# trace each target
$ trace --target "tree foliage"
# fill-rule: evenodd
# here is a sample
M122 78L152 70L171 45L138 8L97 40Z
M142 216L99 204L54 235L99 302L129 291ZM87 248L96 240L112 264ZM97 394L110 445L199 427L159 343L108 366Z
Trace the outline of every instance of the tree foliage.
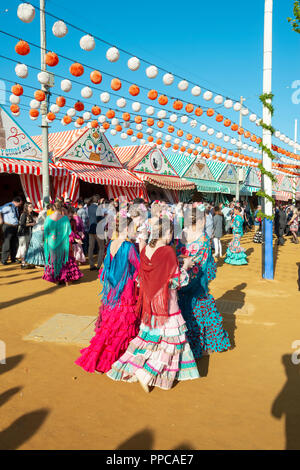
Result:
M294 18L288 18L289 23L291 23L292 27L295 32L300 33L300 2L297 0L295 0L293 10Z

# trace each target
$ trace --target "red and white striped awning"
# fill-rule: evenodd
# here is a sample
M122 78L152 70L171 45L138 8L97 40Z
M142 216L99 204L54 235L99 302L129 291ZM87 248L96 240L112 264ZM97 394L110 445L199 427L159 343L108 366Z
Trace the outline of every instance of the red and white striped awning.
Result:
M276 200L285 201L289 201L287 200L292 199L292 193L283 191L276 191L275 194L275 198Z
M108 167L97 165L90 164L86 163L79 163L72 161L61 160L58 165L68 170L73 172L82 180L91 183L105 185L109 185L131 187L143 187L143 182L137 177L128 170L121 168Z
M196 188L194 183L183 178L168 176L162 175L158 175L142 173L136 173L141 180L153 185L164 189L181 190L187 190Z
M4 158L0 158L0 173L11 173L22 175L22 174L35 175L37 176L42 175L42 162L36 161L14 159ZM60 168L49 162L49 172L51 176L63 176L67 174L67 170L63 168Z
M52 152L53 158L55 161L67 152L70 148L88 129L87 127L83 127L83 128L64 131L52 133L49 133L48 138L49 152ZM42 149L42 136L38 135L32 137L35 143Z
M117 147L113 147L113 149L116 154L121 162L126 168L132 169L155 147L151 147L148 143L143 145L133 145Z

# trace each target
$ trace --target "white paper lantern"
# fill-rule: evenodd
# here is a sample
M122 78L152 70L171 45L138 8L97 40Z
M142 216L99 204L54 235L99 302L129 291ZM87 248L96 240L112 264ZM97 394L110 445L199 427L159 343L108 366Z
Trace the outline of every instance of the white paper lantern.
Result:
M174 76L172 74L168 73L166 73L165 75L164 73L163 79L163 83L168 86L173 84L172 83L174 82Z
M81 96L86 99L88 99L92 97L93 93L92 89L89 87L87 86L81 89Z
M23 64L17 64L15 68L15 72L18 77L21 78L27 78L28 76L28 69L27 65Z
M133 102L132 105L132 110L135 112L139 112L141 109L141 104L138 102Z
M188 116L184 115L180 117L180 119L183 124L187 123L188 121Z
M156 134L157 139L158 138L162 138L163 135L162 132L158 131Z
M204 147L198 146L197 149L198 152L202 152L203 148Z
M143 125L141 124L136 124L136 128L139 132L140 131L143 129Z
M84 35L86 36L81 37L80 42L80 46L83 50L88 51L92 51L95 47L95 40L93 36L89 35Z
M101 126L100 125L99 130L103 135L106 131L106 130L103 126Z
M100 94L100 100L104 103L105 103L109 102L110 98L110 94L108 92L104 92Z
M54 104L53 103L50 107L50 111L55 114L58 114L60 111L60 107L58 105Z
M183 80L179 82L178 85L178 89L182 91L186 91L188 89L189 83L185 80Z
M215 104L219 105L223 103L223 97L220 95L216 95L214 99Z
M98 122L102 124L106 121L106 116L104 115L100 115L98 118Z
M223 137L223 133L221 132L217 132L216 134L216 138L221 139Z
M83 118L86 122L87 121L91 119L91 113L87 111L83 113Z
M236 141L236 145L238 148L242 148L242 142L238 141L237 143Z
M131 136L131 140L132 142L136 142L137 141L137 137L135 136Z
M38 119L38 117L29 116L32 121L34 121Z
M253 150L253 146L248 146L248 149L251 153Z
M111 62L115 62L119 59L120 55L119 51L116 47L112 47L107 50L106 55L107 60L109 60Z
M289 143L289 139L287 136L284 140L284 141L287 145Z
M203 132L205 132L207 130L207 126L203 124L200 126L200 131Z
M76 114L76 110L73 108L69 108L67 111L67 115L71 117L74 117Z
M280 131L276 130L278 131L275 131L275 135L278 139L280 136Z
M16 104L17 106L20 102L20 97L13 94L11 94L9 98L9 100L11 104Z
M250 113L249 119L251 122L255 122L257 118L257 115L253 113L251 115Z
M241 112L243 116L247 116L249 113L249 109L247 108L242 108Z
M208 135L210 135L210 136L214 134L214 132L215 132L213 128L209 128L207 131Z
M146 133L150 135L153 133L153 128L150 127L146 129Z
M33 21L35 17L35 9L31 4L27 3L23 3L18 6L17 13L18 18L25 23L29 23Z
M257 154L258 153L258 149L254 148L253 153Z
M150 106L146 108L146 114L151 116L152 115L156 112L155 111L154 107Z
M111 123L114 127L115 126L119 124L119 119L115 117L113 119L112 117Z
M143 145L146 143L146 140L142 138L141 140L140 138L140 144Z
M189 143L187 141L183 141L182 144L184 147L187 147Z
M195 120L191 120L190 122L190 126L193 128L197 127L197 121Z
M201 93L201 88L198 86L194 86L191 91L192 95L195 96L199 96Z
M62 118L60 122L62 124L60 125L66 126L67 125Z
M225 142L229 142L230 141L230 137L227 135L226 134L223 138L223 139Z
M91 122L88 122L87 125L88 128L91 128Z
M221 152L216 152L216 156L219 157L221 156Z
M120 135L121 139L125 140L126 138L127 140L128 134L124 132L120 134L122 135L121 136Z
M157 114L158 118L162 119L166 118L167 114L168 113L164 110L159 110Z
M68 33L68 28L66 24L62 21L58 20L60 21L57 21L53 24L52 31L55 37L62 38Z
M280 140L283 141L284 141L285 137L285 135L283 134L280 135Z
M171 141L172 140L172 136L168 134L165 136L165 140L167 141Z
M242 148L245 150L247 150L248 149L249 151L248 146L247 144L242 144Z
M236 102L233 107L234 110L236 111L240 111L242 107L241 103L237 102Z
M174 123L178 120L178 116L177 115L173 113L172 115L171 113L169 120L173 123Z
M116 102L117 106L121 108L124 108L126 105L126 99L124 98L119 98Z
M148 67L147 66L146 73L147 77L151 79L155 78L158 74L158 70L156 66L152 65Z
M230 143L234 145L238 142L237 141L235 138L231 138L230 142L232 142Z
M30 107L33 109L39 109L40 107L41 102L40 102L37 100L34 99L30 101Z
M224 107L228 109L232 108L233 104L233 101L230 99L226 99L224 102Z
M80 128L81 126L82 125L78 124L75 120L74 125L76 128Z
M135 71L139 69L140 65L140 60L136 57L131 57L128 61L128 68L133 71Z
M203 153L208 154L209 152L209 151L206 147L203 151Z
M180 139L179 138L175 138L174 141L175 144L179 144L180 143Z
M110 132L111 135L114 136L118 133L117 132L116 129L111 129Z
M207 100L205 101L210 101L212 99L213 95L213 93L212 92L207 90L208 91L205 91L203 95L203 99Z
M48 73L44 71L43 71L39 73L38 73L37 77L39 82L44 85L47 85L49 83L50 77L49 73Z
M72 84L70 80L66 79L65 79L61 81L61 90L65 92L69 92L72 88Z

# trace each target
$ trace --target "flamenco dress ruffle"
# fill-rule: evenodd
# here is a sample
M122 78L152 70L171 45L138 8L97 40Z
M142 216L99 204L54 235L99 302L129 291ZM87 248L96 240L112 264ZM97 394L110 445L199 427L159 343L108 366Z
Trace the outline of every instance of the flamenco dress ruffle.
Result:
M247 256L244 248L242 248L240 244L240 240L241 236L237 234L235 234L233 239L231 243L229 245L227 249L225 261L225 263L233 265L246 265L248 264L247 260Z
M43 278L46 281L55 283L62 282L72 282L76 281L84 276L80 271L77 265L74 257L69 255L69 260L65 263L57 276L55 276L53 265L49 265L45 267Z
M45 264L44 245L44 235L42 230L37 230L39 231L33 231L29 246L25 257L25 262L31 265L40 266L44 266Z

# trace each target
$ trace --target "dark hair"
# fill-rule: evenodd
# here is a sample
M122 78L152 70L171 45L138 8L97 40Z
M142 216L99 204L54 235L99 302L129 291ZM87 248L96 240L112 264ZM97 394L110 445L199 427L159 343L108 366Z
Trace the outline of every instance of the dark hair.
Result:
M172 234L174 229L172 222L169 219L165 218L159 218L158 220L152 228L152 233L154 232L157 237L158 238L152 238L148 245L152 248L154 248L160 238L161 240L163 236L167 231L171 231Z
M119 235L120 223L120 216L121 218L119 211L116 216L116 226L115 230L118 235ZM127 229L133 221L131 217L127 217L126 223Z
M74 207L70 206L67 207L68 213L69 213L73 215L77 212L76 211Z
M233 206L235 207L233 208L239 212L241 212L241 207L237 206Z
M32 203L30 202L25 202L23 210L24 213L28 214L28 209L31 204L32 206Z
M54 207L55 211L62 212L63 207L63 203L59 200L54 203Z
M78 202L78 207L80 205L84 205L84 201L81 199L79 199Z
M214 208L214 212L217 213L219 213L221 210L219 206L215 206Z
M18 203L22 202L22 198L18 196L17 196L13 198L13 202L17 202Z

